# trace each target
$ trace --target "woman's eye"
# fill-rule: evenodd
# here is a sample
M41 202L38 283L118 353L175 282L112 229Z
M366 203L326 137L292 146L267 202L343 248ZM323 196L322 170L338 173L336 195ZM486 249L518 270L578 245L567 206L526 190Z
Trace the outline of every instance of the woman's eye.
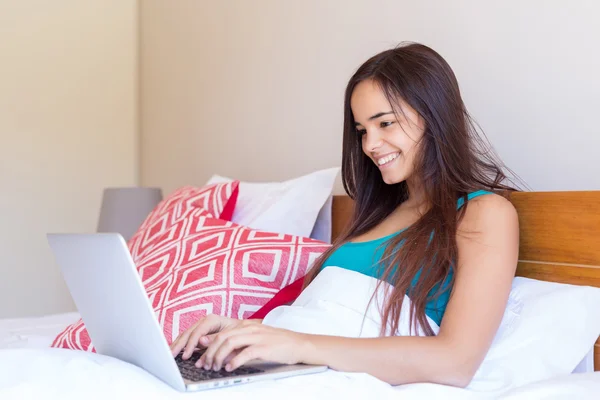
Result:
M392 125L394 123L391 121L383 121L385 122L381 122L380 127L384 128L385 127Z
M358 129L356 130L359 135L363 135L366 134L366 129Z

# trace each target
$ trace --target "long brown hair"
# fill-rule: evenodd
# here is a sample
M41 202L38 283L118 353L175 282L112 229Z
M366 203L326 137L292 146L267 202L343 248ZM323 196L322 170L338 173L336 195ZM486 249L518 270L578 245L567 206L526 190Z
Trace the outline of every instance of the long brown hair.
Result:
M467 193L482 189L502 193L515 190L503 183L507 178L500 163L490 147L480 136L462 100L457 80L451 68L439 54L427 46L410 43L379 53L365 62L350 79L345 92L342 167L341 171L344 189L355 202L353 215L344 233L337 238L330 249L319 258L305 278L305 286L314 280L325 260L345 242L369 231L379 224L410 196L406 182L388 185L384 182L378 169L362 150L361 135L357 133L351 106L351 96L357 84L365 80L371 80L378 84L397 114L401 113L398 100L402 99L422 117L425 123L425 129L420 144L414 172L422 185L429 208L418 221L388 241L380 263L382 279L394 286L383 307L381 333L398 331L400 313L405 293L411 298L410 326L412 330L419 325L427 335L434 335L427 321L425 310L426 303L441 294L442 283L446 281L457 258L457 227L467 208ZM464 198L465 205L457 211L457 200Z

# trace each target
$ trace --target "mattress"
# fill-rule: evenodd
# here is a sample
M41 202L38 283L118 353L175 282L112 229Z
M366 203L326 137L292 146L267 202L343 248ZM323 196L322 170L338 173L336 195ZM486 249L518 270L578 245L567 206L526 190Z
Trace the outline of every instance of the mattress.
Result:
M68 325L78 320L80 316L77 312L72 312L39 317L8 319L0 319L0 349L17 348L44 348L49 347L56 336Z

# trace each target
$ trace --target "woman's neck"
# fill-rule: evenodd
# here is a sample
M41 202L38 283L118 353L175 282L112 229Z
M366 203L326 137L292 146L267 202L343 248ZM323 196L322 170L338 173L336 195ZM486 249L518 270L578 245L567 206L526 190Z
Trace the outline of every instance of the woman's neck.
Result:
M407 207L419 209L426 208L427 202L425 192L422 184L410 179L406 181L408 190L408 199L404 203Z

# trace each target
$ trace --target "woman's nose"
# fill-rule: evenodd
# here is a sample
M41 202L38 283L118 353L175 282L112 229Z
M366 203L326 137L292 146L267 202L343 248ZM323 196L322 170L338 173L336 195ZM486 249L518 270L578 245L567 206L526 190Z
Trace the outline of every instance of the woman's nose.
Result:
M374 129L374 130L367 131L367 133L365 133L365 148L369 151L373 151L381 147L383 141L381 136L378 130Z

